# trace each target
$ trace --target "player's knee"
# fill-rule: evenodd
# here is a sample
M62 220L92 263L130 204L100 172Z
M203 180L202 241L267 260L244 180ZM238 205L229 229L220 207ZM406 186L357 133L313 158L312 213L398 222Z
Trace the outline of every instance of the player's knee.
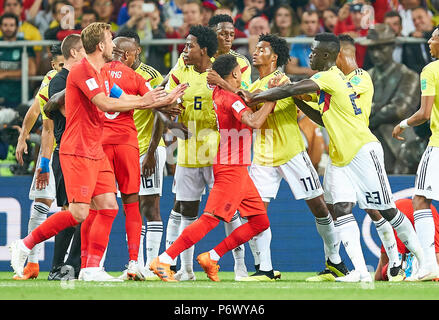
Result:
M333 205L334 210L334 214L336 218L338 218L352 213L353 203L345 202L341 202Z
M264 231L269 228L270 225L268 217L266 214L260 214L262 215L253 216L248 218L248 222L252 228L255 234L258 234Z
M413 207L414 211L425 209L429 209L431 201L427 200L425 197L416 195L416 196L413 197L412 202Z
M397 213L397 209L395 208L389 208L391 209L381 210L380 213L387 221L391 221L396 215Z

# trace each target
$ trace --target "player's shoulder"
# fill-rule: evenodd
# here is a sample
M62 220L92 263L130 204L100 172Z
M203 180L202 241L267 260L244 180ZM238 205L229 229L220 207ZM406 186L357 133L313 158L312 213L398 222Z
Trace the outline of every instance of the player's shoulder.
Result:
M438 60L431 62L425 66L424 66L421 73L430 72L439 72L439 60Z
M147 80L156 78L161 77L161 73L157 70L151 66L144 63L141 63L137 69L135 71Z
M186 78L188 82L192 77L195 77L195 73L192 66L180 66L175 68L170 72L170 76L177 85L185 81Z
M233 50L230 50L229 53L237 58L238 63L243 64L250 65L250 63L246 56L243 55Z

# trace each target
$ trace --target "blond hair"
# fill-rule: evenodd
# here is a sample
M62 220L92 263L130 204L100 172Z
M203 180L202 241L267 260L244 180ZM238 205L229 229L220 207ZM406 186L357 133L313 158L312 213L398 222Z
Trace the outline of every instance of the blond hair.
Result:
M100 22L92 23L82 30L81 34L81 38L86 54L90 54L96 51L96 47L99 43L105 39L105 31L107 30L111 31L111 25L106 23Z

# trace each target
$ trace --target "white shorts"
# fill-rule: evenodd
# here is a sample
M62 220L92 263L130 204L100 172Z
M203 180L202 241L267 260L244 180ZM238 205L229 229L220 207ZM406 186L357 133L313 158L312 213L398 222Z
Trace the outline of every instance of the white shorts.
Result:
M301 152L286 163L275 167L267 166L263 166L252 163L249 173L261 197L264 202L270 202L271 199L275 199L280 186L281 180L285 179L289 186L296 200L303 199L307 200L315 198L323 194L323 190L317 173L307 153L305 152Z
M156 164L155 171L152 175L148 177L144 177L141 172L141 181L140 186L139 195L154 195L158 194L160 196L162 195L163 183L163 178L164 168L166 161L166 148L163 146L158 146L155 152ZM147 154L143 154L139 159L140 163L140 170L142 170L142 163L146 155Z
M439 200L439 168L435 166L439 163L439 148L430 146L426 148L426 149L419 163L416 175L414 195L424 196L425 198L430 199Z
M176 194L176 201L197 201L201 200L202 196L205 192L205 187L208 186L209 190L213 187L214 179L212 166L195 168L188 167L184 167L177 165L176 168L174 178L172 191Z
M41 150L40 152L36 163L35 170L35 174L34 174L31 186L29 193L29 198L30 200L34 200L39 198L44 199L49 199L54 200L56 197L56 190L55 179L52 167L52 156L49 163L49 183L47 187L41 190L37 190L36 187L36 176L37 170L40 166L41 156Z
M357 203L361 209L368 209L383 210L395 208L394 200L388 179L384 167L384 156L382 147L379 142L372 142L363 146L348 165L341 167L333 166L330 160L326 169L324 179L324 197L326 202L330 204L345 202Z

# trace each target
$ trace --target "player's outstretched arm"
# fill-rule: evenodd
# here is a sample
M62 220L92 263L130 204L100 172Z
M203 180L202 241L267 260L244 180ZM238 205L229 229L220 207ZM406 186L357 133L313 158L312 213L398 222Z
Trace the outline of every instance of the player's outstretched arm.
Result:
M37 190L44 189L49 183L49 177L50 173L49 164L52 153L54 142L54 124L53 120L49 119L43 119L43 127L41 141L41 157L40 166L37 170L36 181L36 186Z
M402 121L398 125L393 128L392 137L399 140L405 140L401 135L406 128L420 125L424 123L430 119L431 113L435 98L435 96L421 96L421 106L418 111L414 113L411 117Z
M243 112L242 116L241 117L241 122L246 125L254 129L258 129L262 127L266 120L268 116L271 112L276 104L276 102L265 102L263 106L258 111L254 112L250 110Z
M177 100L181 98L183 95L189 84L185 83L184 84L180 84L177 86L170 92L164 96L161 97L152 104L145 107L141 109L150 108L160 108L164 107L169 108L167 107L172 108L172 105L177 102Z
M294 98L294 101L298 108L303 112L313 121L317 124L323 127L324 127L324 125L321 114L318 110L316 110L300 99Z
M320 89L318 85L314 81L306 79L293 84L288 84L281 86L272 88L254 95L248 95L244 97L245 101L252 104L256 103L260 103L266 101L274 101L283 99L288 97L306 94L309 93L314 93Z
M49 119L53 119L53 112L60 109L64 106L65 102L65 89L61 91L54 94L48 101L44 106L43 109L44 112Z
M23 153L28 154L26 139L27 140L30 131L34 125L40 113L39 101L37 97L35 97L34 101L28 110L25 116L20 132L16 148L16 158L19 164L23 165L24 161L23 160Z

